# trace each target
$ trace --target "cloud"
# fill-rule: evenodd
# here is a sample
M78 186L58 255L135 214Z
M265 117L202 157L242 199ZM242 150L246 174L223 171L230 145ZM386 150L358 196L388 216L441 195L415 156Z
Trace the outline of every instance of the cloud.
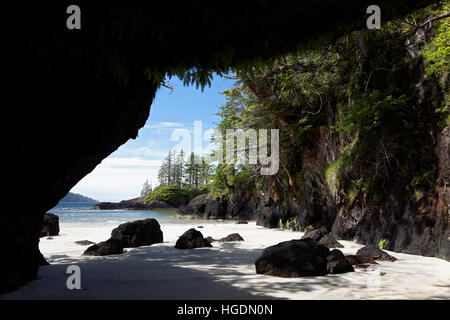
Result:
M122 157L146 157L159 158L163 158L167 155L167 151L160 149L145 147L146 146L140 147L129 147L125 145L124 145L118 149L114 154L115 156Z
M89 196L100 201L111 201L116 202L127 199L135 198L139 196L143 184L147 179L152 182L155 187L157 183L157 174L162 160L149 160L132 157L130 158L106 158L88 175L81 180L71 191Z
M155 124L148 124L143 128L152 129L163 129L180 128L185 126L181 123L177 122L159 122Z
M144 168L158 168L161 166L162 160L148 160L140 158L134 157L128 157L120 158L122 157L112 158L111 157L103 160L99 167L110 168L129 168L133 169Z
M159 122L159 125L163 127L183 127L183 124L182 123L174 122Z

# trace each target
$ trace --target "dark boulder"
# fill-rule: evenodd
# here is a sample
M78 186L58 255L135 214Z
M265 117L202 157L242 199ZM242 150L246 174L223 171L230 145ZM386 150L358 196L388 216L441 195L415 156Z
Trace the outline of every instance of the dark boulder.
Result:
M344 255L340 250L336 249L333 249L327 257L327 271L332 274L336 274L349 272L353 272L354 270L351 263L346 259Z
M344 246L337 241L334 237L333 235L329 234L323 236L318 243L326 246L329 248L343 248Z
M218 241L210 236L209 236L205 238L207 240L211 243L216 241Z
M161 230L158 221L152 218L143 220L139 220L125 223L120 225L112 231L110 239L122 241L124 247L132 247L147 246L155 243L159 243L163 242L163 234Z
M58 235L60 230L59 227L59 218L56 214L46 213L43 220L40 235L40 237L52 236L56 236Z
M370 259L370 258L374 260L391 261L396 261L397 259L384 251L373 245L367 245L357 251L356 255L366 257Z
M327 274L327 257L330 251L327 247L316 243L314 240L307 238L308 239L294 240L283 242L265 249L259 259L255 262L256 272L261 274L284 277L322 276Z
M84 255L101 256L118 254L122 254L124 249L122 241L113 239L109 239L109 240L95 244L91 246L85 250Z
M84 245L82 246L94 244L96 243L88 240L82 240L80 241L75 241L75 244Z
M218 240L220 242L225 242L240 241L244 241L244 240L238 233L234 233Z
M316 242L320 241L324 235L325 235L329 232L328 231L325 227L320 227L322 228L312 229L308 230L303 236L301 239L306 239L308 238L313 240Z
M372 258L368 256L349 255L345 256L345 257L351 264L352 265L361 265L369 263L370 264L377 264L375 260Z
M206 247L212 247L211 243L206 239L203 237L202 233L198 231L193 228L191 228L182 235L177 241L175 247L177 249L190 249Z

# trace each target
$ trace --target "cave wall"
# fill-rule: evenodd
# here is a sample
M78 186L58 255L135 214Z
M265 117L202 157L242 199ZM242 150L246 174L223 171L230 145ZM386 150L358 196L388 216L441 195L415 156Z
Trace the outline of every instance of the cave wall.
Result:
M50 73L28 57L23 57L23 62L10 58L11 64L4 67L2 74L3 80L8 83L8 90L1 96L7 103L2 104L0 129L2 140L1 179L3 187L0 196L0 241L4 258L1 265L0 291L8 291L36 277L38 267L42 258L38 248L40 227L45 212L55 206L62 197L80 180L91 171L106 157L129 139L137 137L139 128L145 124L156 89L156 85L148 80L140 73L133 74L131 82L125 86L105 77L95 78L74 61L61 61L59 66Z

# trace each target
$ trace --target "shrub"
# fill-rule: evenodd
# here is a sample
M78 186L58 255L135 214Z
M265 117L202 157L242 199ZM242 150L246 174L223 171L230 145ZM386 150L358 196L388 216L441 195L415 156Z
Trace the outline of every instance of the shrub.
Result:
M177 185L170 185L168 186L160 187L144 198L144 201L162 201L178 203L187 203L192 199L193 195L191 191L179 188Z

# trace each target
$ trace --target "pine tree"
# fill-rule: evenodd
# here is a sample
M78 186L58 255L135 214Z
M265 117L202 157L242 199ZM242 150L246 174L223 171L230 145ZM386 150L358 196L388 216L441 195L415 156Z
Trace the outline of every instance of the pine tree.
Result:
M173 168L172 153L170 150L166 159L167 167L167 185L171 185L173 182Z
M168 185L167 174L167 163L165 159L159 169L158 174L158 179L160 186L166 186Z
M148 195L152 192L152 188L151 184L148 183L148 178L145 182L141 191L141 197L144 197Z
M179 155L174 156L174 166L173 164L174 170L174 184L181 188L183 187L184 169L184 152L185 151L181 150Z

